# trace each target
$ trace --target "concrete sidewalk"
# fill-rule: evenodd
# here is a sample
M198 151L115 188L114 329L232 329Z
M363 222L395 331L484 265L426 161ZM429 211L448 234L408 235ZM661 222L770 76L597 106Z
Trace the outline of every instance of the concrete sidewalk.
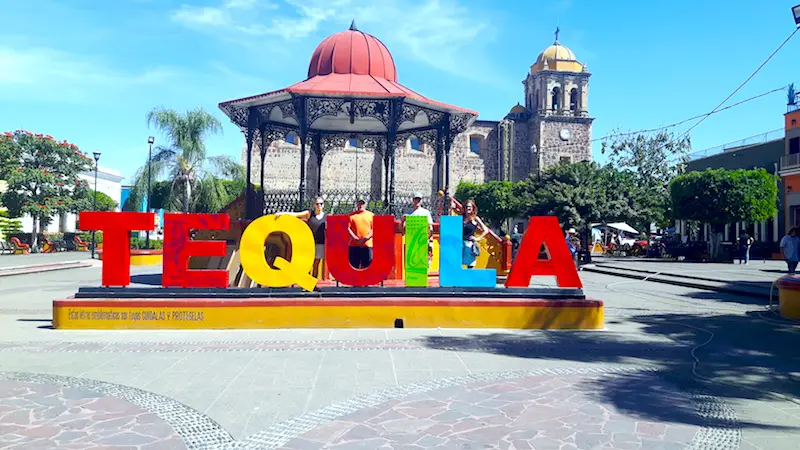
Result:
M583 270L591 272L687 287L755 297L769 298L775 281L786 274L786 264L781 261L751 261L748 265L724 263L700 263L654 260L638 258L616 259L594 258L593 264L583 266ZM777 296L777 291L771 293Z
M16 255L3 255L0 259L0 277L15 275L19 275L77 268L90 267L100 264L100 261L91 259L89 252L59 252L59 253Z

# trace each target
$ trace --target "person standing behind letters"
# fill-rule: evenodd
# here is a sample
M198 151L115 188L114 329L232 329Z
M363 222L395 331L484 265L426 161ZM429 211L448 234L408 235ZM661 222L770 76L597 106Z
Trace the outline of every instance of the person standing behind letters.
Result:
M321 263L324 259L325 246L326 214L324 210L324 199L321 197L316 197L313 210L308 210L300 212L280 212L275 215L290 215L302 219L307 219L307 223L314 237L315 247L315 256L314 265L312 269L312 276L319 278Z
M357 210L350 214L348 231L350 236L349 249L349 259L351 266L357 269L364 269L370 265L373 257L373 222L374 214L366 209L366 203L364 199L359 197L357 201Z
M417 216L422 216L427 217L428 225L428 254L429 266L431 261L433 252L433 220L430 211L422 206L423 194L417 191L412 199L412 210L406 215Z

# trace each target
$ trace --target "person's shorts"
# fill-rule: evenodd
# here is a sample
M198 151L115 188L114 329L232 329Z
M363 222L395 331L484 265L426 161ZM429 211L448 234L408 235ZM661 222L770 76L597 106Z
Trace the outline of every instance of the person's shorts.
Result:
M369 266L372 260L373 256L373 247L361 247L349 246L349 259L351 266L357 269L363 269Z

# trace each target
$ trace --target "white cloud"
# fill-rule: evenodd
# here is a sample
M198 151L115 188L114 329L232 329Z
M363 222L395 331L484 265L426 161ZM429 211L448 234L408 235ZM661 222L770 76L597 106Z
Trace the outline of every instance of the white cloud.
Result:
M460 76L490 83L497 81L483 49L485 44L496 36L489 24L491 12L462 6L455 0L383 0L379 2L372 0L287 0L279 7L272 3L262 3L257 0L217 0L222 2L219 7L193 7L184 5L172 15L174 19L187 25L205 25L204 30L219 33L229 39L231 33L240 32L244 39L260 39L259 44L282 49L305 38L321 38L319 31L332 25L345 26L354 18L362 30L374 34L387 44L391 51L403 54L438 69ZM236 11L229 6L230 2L245 2L252 10ZM195 13L191 20L188 11Z
M99 62L87 57L47 48L0 47L0 89L0 93L6 98L14 96L21 98L28 96L44 98L52 100L79 101L90 98L99 98L105 90L162 84L174 79L178 74L176 70L165 68L155 68L134 73L127 73L110 68Z

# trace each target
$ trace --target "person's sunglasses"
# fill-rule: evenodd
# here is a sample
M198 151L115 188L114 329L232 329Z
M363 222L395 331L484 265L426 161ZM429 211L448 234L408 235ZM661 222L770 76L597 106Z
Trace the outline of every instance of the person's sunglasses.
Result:
M322 202L318 202L314 204L318 205L324 205L324 203Z

